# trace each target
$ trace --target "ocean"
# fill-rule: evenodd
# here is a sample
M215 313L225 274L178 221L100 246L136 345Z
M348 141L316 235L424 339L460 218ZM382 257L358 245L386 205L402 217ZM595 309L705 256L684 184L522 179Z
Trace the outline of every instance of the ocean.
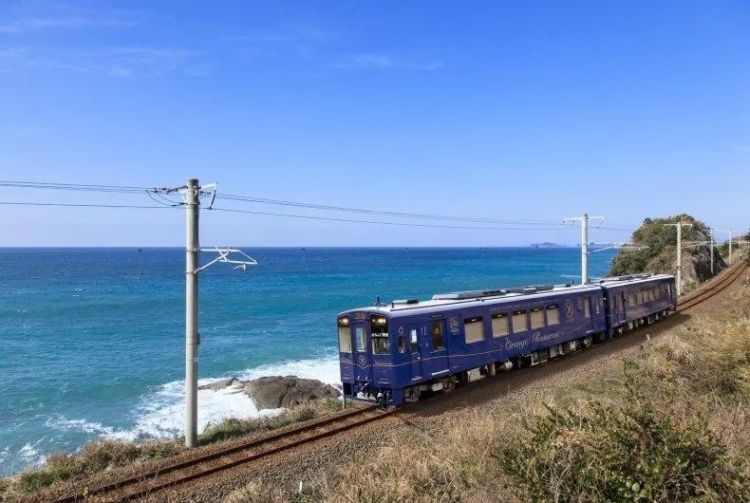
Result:
M16 249L0 248L0 475L9 475L31 465L41 464L49 452L72 451L98 437L131 440L179 436L183 422L184 334L184 251L176 248ZM385 302L400 298L426 298L437 292L578 281L581 254L577 248L264 248L244 250L260 263L244 272L223 264L216 264L200 276L200 373L202 383L229 376L297 375L339 384L335 314L347 309L372 304L378 295ZM245 396L207 390L199 392L199 428L228 417L251 417L273 411L258 411ZM590 273L592 277L605 275L615 251L591 254Z

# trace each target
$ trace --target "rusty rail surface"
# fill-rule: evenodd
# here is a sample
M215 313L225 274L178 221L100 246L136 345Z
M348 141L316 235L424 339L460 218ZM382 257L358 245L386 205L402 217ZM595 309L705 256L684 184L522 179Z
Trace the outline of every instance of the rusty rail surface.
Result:
M172 486L182 484L200 478L286 450L349 430L391 415L396 412L395 408L384 410L376 405L358 409L289 430L232 446L225 449L199 456L123 479L82 492L57 499L53 503L69 503L81 501L93 497L100 497L113 501L128 501L139 498ZM136 488L128 491L131 486Z

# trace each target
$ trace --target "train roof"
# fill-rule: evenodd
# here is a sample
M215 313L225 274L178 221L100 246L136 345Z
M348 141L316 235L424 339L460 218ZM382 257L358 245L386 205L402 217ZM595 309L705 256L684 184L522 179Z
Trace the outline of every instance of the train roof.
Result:
M669 280L674 279L674 275L664 274L659 274L643 273L641 274L637 274L602 278L597 283L603 286L622 286L647 282L657 280Z
M345 311L347 313L358 311L378 312L385 314L398 314L406 310L412 315L415 311L426 313L440 311L448 307L459 305L470 307L482 305L488 301L494 301L498 303L511 302L523 299L528 300L542 299L552 293L566 293L596 291L601 291L600 285L595 284L586 285L539 285L517 288L455 292L436 294L430 299L426 300L411 299L395 300L388 304L358 308Z
M450 307L460 305L467 307L472 307L483 305L488 301L499 304L513 302L519 300L534 300L543 299L551 293L561 294L578 292L601 291L601 287L624 286L662 279L672 279L673 275L661 274L639 274L633 275L603 278L597 282L584 285L538 285L516 288L485 290L476 290L435 294L428 300L408 299L395 300L387 304L351 309L339 314L350 313L356 311L365 311L392 315L406 312L410 314L438 312Z

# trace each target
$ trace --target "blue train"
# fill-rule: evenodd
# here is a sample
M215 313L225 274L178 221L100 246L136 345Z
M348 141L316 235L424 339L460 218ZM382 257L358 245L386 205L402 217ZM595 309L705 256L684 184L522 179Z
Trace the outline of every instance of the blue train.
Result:
M534 365L590 346L594 341L607 339L644 324L651 323L668 315L677 306L673 275L641 275L607 278L589 285L539 286L511 289L461 292L434 295L430 300L397 300L388 304L344 311L337 318L341 375L345 397L371 399L396 405L416 400L425 393L451 389L480 375L492 376L501 370Z

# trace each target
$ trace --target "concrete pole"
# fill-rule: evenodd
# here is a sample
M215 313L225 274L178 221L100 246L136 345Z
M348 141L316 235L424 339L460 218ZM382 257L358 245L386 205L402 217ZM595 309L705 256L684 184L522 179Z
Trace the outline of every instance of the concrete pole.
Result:
M709 228L710 236L710 270L712 275L714 275L714 233L713 228Z
M199 243L199 185L197 179L189 179L187 183L187 189L185 193L186 211L186 351L185 383L186 395L185 420L185 444L187 448L197 447L197 389L199 336L198 331L198 273L200 248Z
M589 282L588 269L588 230L589 216L585 213L581 219L581 240L582 245L581 248L582 284L584 285Z
M728 262L731 266L732 260L732 230L731 225L728 230L729 236L729 241L728 258Z
M676 224L677 234L677 256L676 279L676 283L677 297L681 296L682 292L682 281L681 250L681 231L682 227L681 223Z

